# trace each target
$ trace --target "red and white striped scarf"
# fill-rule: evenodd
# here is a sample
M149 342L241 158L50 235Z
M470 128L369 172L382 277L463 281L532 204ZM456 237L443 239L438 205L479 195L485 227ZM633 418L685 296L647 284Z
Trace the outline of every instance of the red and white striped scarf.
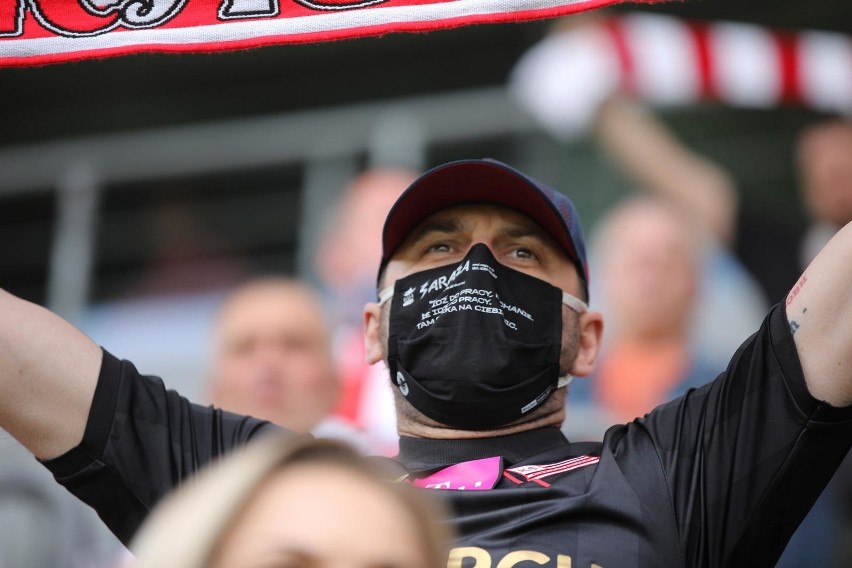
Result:
M852 115L852 38L841 34L818 31L785 32L748 24L730 22L696 23L660 15L632 14L623 17L603 19L554 34L546 38L524 55L513 73L512 89L518 100L548 128L558 136L568 137L581 133L592 118L598 104L616 92L626 92L651 105L666 106L690 104L704 100L719 102L735 107L768 108L784 105L798 105L821 111Z
M183 52L233 50L275 44L323 41L396 32L426 31L480 23L511 22L560 16L618 3L624 0L183 0L1 0L0 5L0 66L34 65L141 52ZM638 0L652 3L661 0Z

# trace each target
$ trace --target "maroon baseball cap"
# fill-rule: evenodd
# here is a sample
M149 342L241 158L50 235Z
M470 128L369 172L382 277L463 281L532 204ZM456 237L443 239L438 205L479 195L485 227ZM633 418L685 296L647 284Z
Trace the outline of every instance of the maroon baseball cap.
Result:
M472 203L487 203L505 206L524 214L535 221L563 248L575 265L588 301L588 273L586 252L581 224L575 208L569 198L504 163L491 159L475 159L450 162L429 170L416 179L398 199L387 216L382 237L383 252L379 272L380 276L394 253L413 229L429 215L447 207Z

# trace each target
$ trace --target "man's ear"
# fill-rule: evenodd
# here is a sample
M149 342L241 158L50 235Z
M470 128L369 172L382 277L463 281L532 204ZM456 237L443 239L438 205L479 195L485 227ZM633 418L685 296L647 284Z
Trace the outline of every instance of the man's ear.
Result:
M384 352L385 346L381 345L380 329L381 308L378 303L371 302L366 304L364 308L364 328L365 358L367 363L372 365L380 361L384 358Z
M580 329L580 333L578 351L574 364L571 370L571 374L575 376L589 376L594 370L601 343L603 331L603 317L601 313L593 311L587 311L581 315L578 324Z

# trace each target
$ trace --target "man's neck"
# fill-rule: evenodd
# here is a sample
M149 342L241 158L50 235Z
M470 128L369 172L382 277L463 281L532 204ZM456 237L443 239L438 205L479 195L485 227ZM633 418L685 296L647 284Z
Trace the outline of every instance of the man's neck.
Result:
M564 393L555 393L546 402L527 417L508 425L494 429L480 430L457 429L435 422L416 410L406 401L397 401L398 430L399 436L434 439L476 439L489 438L509 435L545 427L553 427L560 428L565 418L564 402L565 398ZM407 405L401 408L401 404Z

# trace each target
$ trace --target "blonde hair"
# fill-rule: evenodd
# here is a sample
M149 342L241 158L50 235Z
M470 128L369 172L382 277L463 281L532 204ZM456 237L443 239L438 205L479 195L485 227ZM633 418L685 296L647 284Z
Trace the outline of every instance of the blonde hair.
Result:
M402 479L399 471L391 471L389 459L363 457L351 447L341 442L280 434L269 434L259 439L203 471L183 485L165 500L149 517L130 547L137 559L132 568L202 568L207 566L221 538L270 476L293 465L320 464L338 467L373 482L400 502L418 525L416 529L421 538L425 565L436 568L446 565L450 532L444 522L446 516L440 506L409 485L396 482Z

